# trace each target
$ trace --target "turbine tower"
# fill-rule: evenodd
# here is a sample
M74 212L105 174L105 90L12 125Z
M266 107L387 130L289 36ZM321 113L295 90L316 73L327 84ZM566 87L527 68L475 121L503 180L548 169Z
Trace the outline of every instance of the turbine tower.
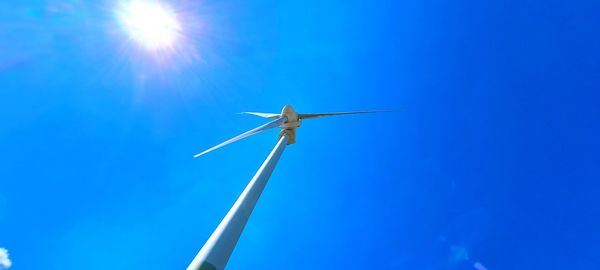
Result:
M237 136L195 155L195 158L234 142L271 128L281 127L278 142L221 222L212 234L187 268L187 270L220 270L224 269L253 210L269 178L286 146L296 142L296 128L301 125L301 120L315 118L338 115L370 113L386 111L363 111L308 114L299 114L289 105L285 105L280 114L252 112L245 112L241 114L248 114L275 120Z

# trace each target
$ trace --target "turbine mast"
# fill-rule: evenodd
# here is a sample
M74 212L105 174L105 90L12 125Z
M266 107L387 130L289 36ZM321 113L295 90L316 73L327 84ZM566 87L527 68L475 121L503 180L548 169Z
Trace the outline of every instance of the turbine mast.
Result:
M276 145L229 211L207 241L187 268L187 270L223 270L225 267L252 212L274 169L288 142L288 134L284 132Z

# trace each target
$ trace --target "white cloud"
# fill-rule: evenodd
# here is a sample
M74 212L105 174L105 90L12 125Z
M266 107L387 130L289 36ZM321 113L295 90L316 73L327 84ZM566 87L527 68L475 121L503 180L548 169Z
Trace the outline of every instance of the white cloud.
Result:
M478 270L487 270L487 269L484 265L479 262L475 262L477 263L474 263L474 268Z
M0 270L7 269L11 267L12 263L10 259L9 260L9 255L8 250L4 248L0 248Z

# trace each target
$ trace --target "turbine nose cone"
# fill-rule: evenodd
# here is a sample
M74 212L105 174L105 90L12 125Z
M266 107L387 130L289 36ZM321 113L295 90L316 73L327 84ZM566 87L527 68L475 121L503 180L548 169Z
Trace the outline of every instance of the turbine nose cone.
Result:
M299 117L295 110L293 109L291 105L288 104L284 106L282 110L281 115L286 117L286 123L294 122L298 122Z
M292 106L288 104L287 104L283 107L282 112L282 114L294 112L294 110Z

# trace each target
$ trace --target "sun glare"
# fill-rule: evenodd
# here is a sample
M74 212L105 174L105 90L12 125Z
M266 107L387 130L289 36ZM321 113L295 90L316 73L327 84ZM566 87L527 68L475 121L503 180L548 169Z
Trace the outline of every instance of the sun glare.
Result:
M132 40L134 40L147 49L156 51L157 50L172 48L177 41L178 37L181 32L181 26L175 13L167 6L157 1L150 1L134 0L124 4L119 11L120 22Z

